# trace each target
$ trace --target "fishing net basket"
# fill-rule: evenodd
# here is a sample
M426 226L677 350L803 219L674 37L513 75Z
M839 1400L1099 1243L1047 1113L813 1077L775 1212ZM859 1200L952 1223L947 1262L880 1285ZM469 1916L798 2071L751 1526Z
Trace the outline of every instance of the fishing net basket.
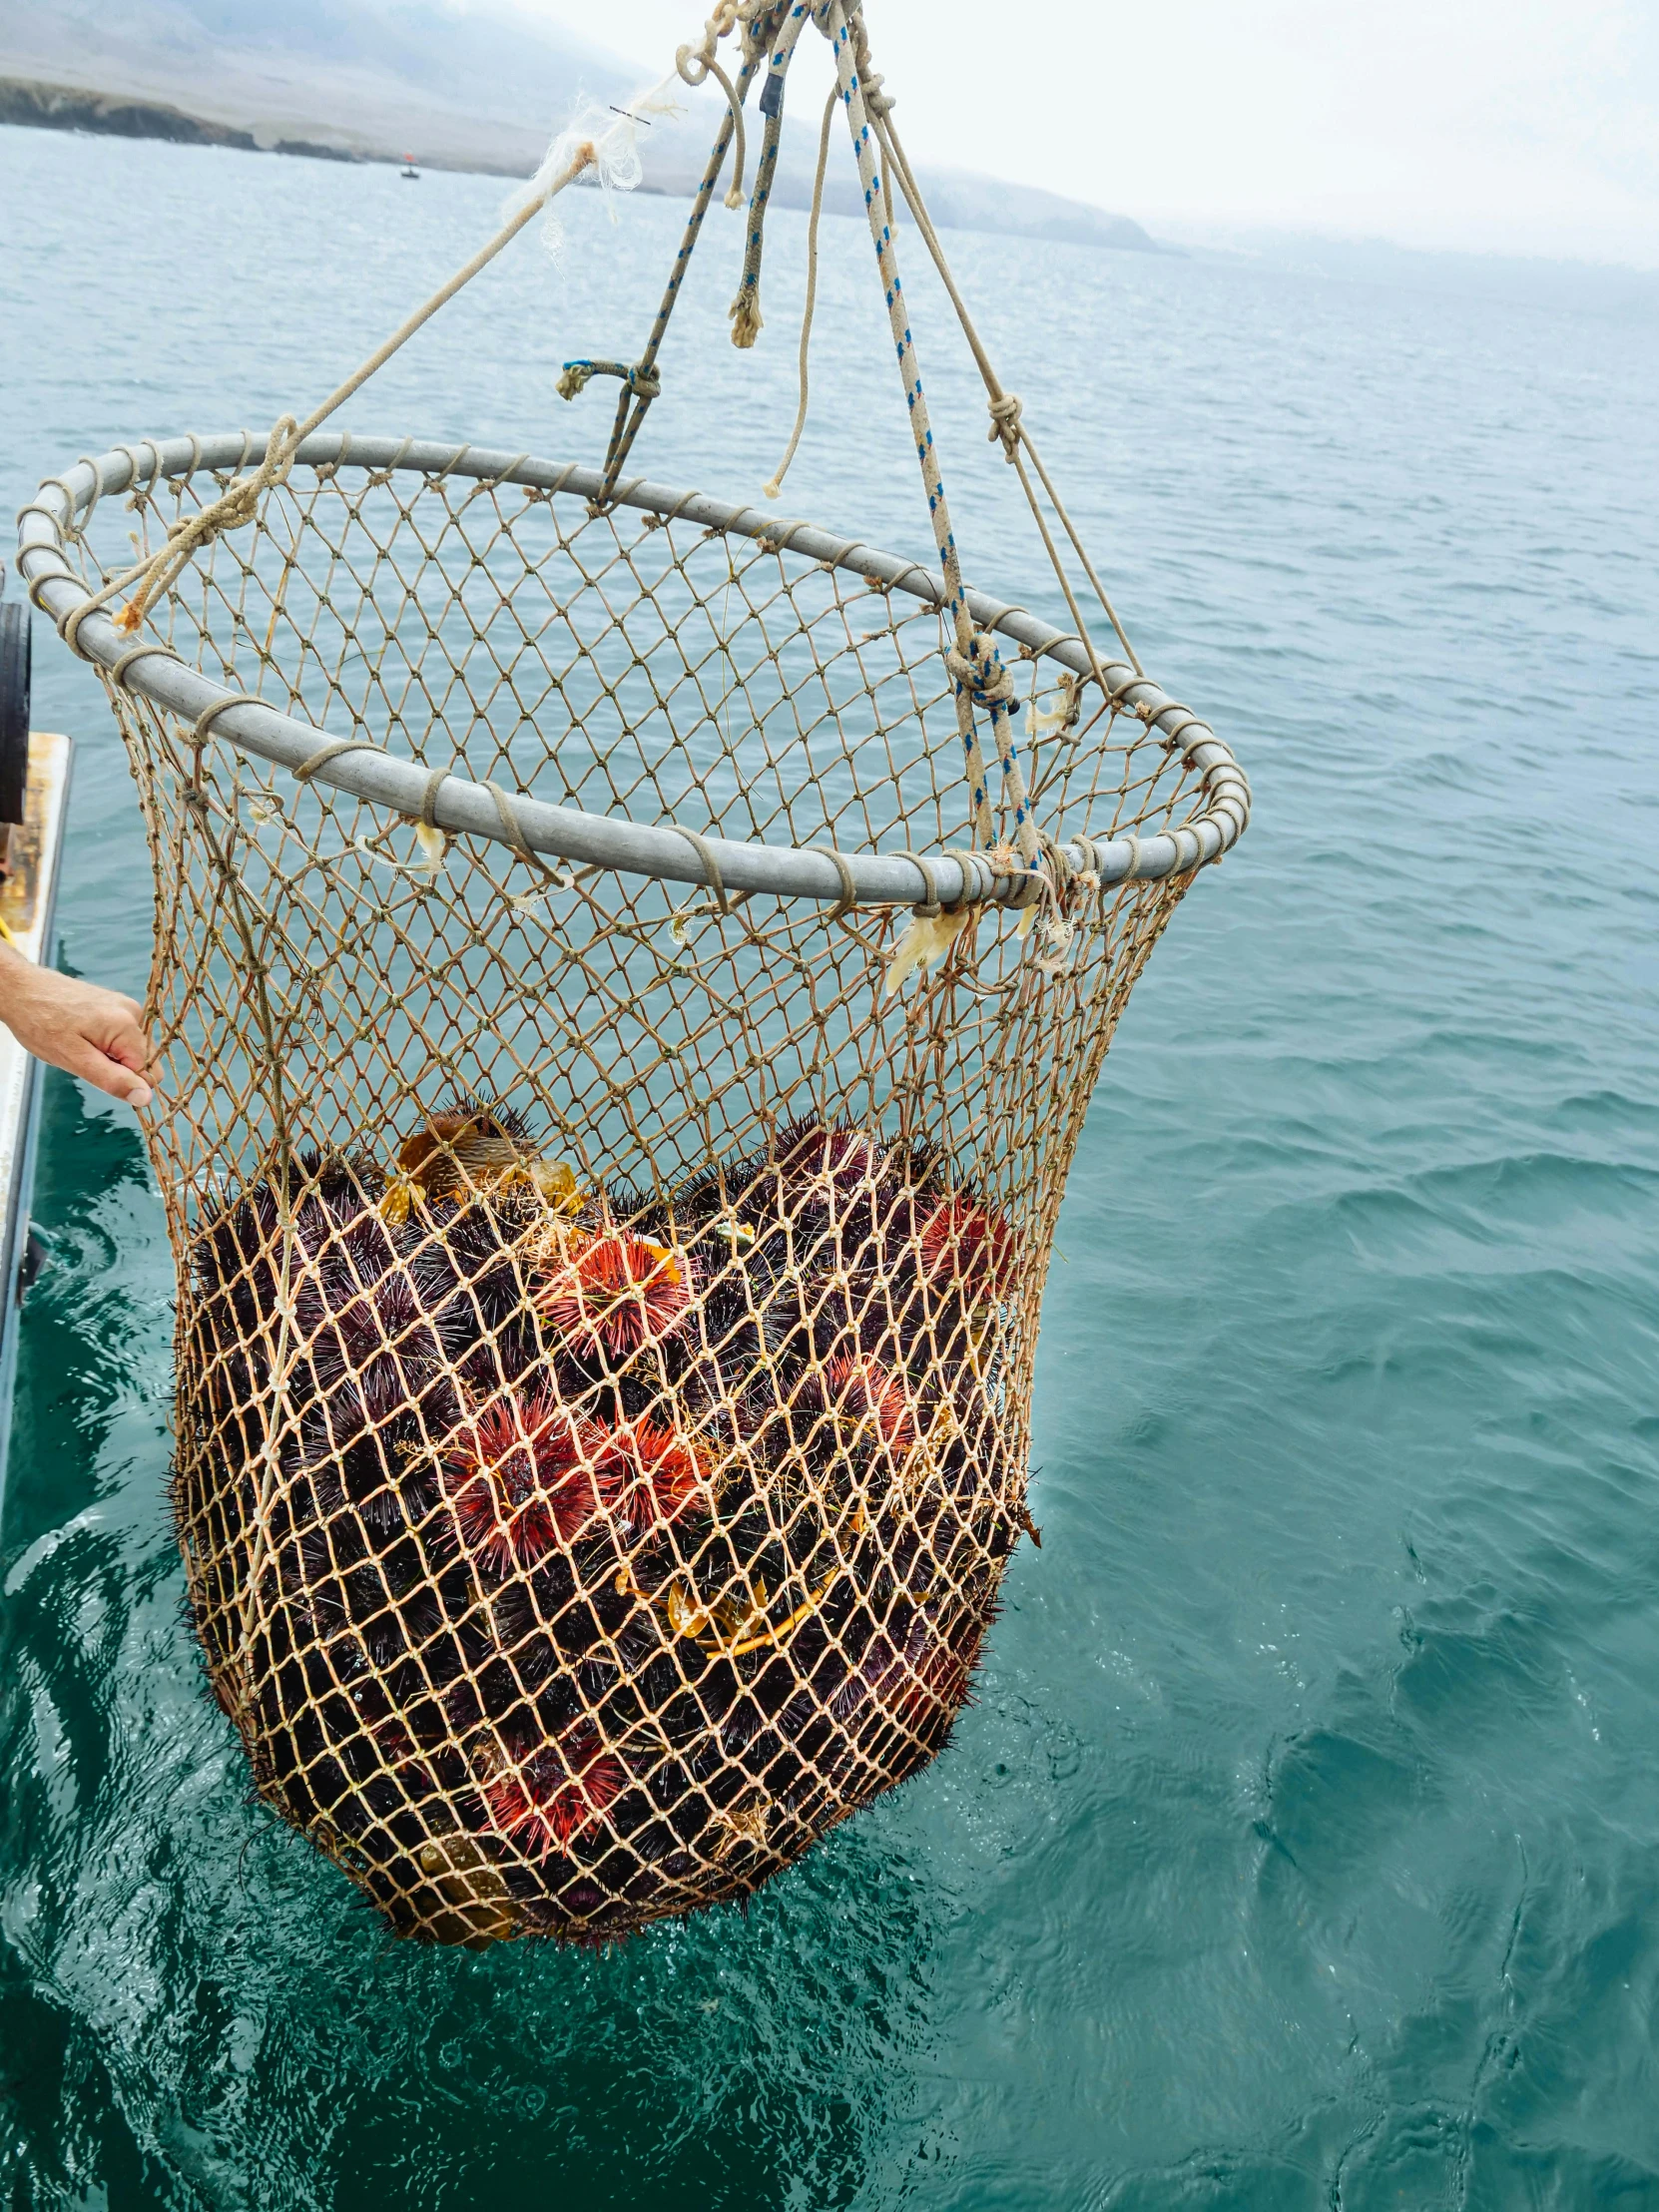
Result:
M144 1124L178 1266L176 1505L193 1612L215 1694L244 1739L260 1794L352 1878L401 1934L476 1944L530 1933L593 1942L754 1889L940 1749L964 1701L1025 1509L1032 1362L1054 1224L1087 1105L1127 992L1184 890L1243 830L1249 795L1229 749L1130 662L962 585L949 545L938 569L618 470L498 451L325 431L145 439L52 477L21 517L22 571L36 603L104 677L138 787L157 888L150 999L159 1095ZM184 544L134 625L117 602L132 527L152 568ZM198 529L273 459L282 462L224 526Z

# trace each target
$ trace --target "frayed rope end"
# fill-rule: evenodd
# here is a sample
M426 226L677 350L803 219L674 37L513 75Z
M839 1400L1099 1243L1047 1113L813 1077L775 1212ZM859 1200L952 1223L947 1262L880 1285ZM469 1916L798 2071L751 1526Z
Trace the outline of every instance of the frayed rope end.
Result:
M765 325L759 307L758 293L751 287L745 286L730 305L729 314L732 324L732 343L740 349L751 349Z

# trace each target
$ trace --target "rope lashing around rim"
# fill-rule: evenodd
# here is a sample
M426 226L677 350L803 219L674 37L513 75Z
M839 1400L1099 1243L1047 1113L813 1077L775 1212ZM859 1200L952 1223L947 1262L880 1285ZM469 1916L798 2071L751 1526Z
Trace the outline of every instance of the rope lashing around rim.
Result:
M132 634L141 627L150 605L181 576L198 549L224 531L244 528L256 520L264 496L286 480L301 436L296 418L283 414L273 430L265 459L250 475L237 478L215 502L171 525L161 551L140 567L138 589L117 618L118 627ZM122 587L124 579L107 588L93 604L106 600ZM90 609L77 610L76 624Z
M834 847L814 847L830 860L836 872L840 887L838 896L829 918L833 922L841 922L857 905L856 883L849 863L844 854Z
M707 837L676 823L668 823L663 826L672 830L690 844L703 863L709 887L719 913L724 917L732 914L734 902L728 893L717 857Z

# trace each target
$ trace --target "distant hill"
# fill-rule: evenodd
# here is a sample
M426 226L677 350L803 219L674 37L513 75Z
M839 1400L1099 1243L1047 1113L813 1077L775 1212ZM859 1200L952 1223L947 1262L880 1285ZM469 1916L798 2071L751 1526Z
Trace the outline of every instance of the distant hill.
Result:
M412 152L425 166L528 176L579 96L621 105L650 81L650 72L606 49L482 0L464 10L427 0L393 6L386 0L0 0L0 120L377 160ZM967 172L920 170L920 181L937 220L946 225L1140 251L1161 251L1138 224L1079 202ZM702 168L717 116L713 97L686 92L686 118L657 126L644 142L647 191L689 194ZM817 131L789 124L773 198L786 207L810 204ZM834 213L862 213L856 182L844 165L831 178L825 205Z
M80 131L109 136L156 138L180 144L229 146L246 151L259 150L251 133L190 115L166 103L125 98L27 79L0 78L0 123Z
M555 123L581 88L601 100L623 100L638 87L640 72L604 50L510 18L427 5L390 7L372 0L0 0L0 74L125 100L164 103L202 120L249 132L264 147L285 138L370 156L414 150L429 164L523 176L538 162Z

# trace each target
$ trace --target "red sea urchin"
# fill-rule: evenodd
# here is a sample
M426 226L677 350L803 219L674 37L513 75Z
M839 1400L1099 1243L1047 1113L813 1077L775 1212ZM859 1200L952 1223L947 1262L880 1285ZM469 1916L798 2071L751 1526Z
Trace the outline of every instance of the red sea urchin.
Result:
M537 1312L580 1358L603 1354L613 1361L625 1361L647 1343L670 1335L692 1302L683 1264L664 1247L627 1234L607 1234L591 1241L536 1292Z
M542 1858L573 1840L608 1808L624 1788L626 1777L619 1759L603 1751L598 1732L583 1720L523 1758L504 1765L485 1786L484 1795L492 1823L500 1834L531 1858Z
M909 1392L901 1376L868 1356L842 1356L832 1359L825 1375L825 1391L828 1401L852 1429L870 1431L895 1452L905 1451L914 1440L915 1426Z
M922 1269L929 1276L950 1275L964 1284L970 1298L1004 1299L1012 1289L1016 1265L1016 1249L1013 1231L1003 1217L959 1193L943 1199L922 1221L919 1240Z
M601 1480L614 1488L617 1511L645 1532L677 1521L696 1499L712 1506L713 1498L707 1454L702 1445L679 1430L644 1418L621 1422L605 1436L597 1464Z
M499 1573L536 1565L560 1538L569 1541L609 1505L613 1484L597 1467L598 1439L590 1424L575 1417L544 1391L525 1396L509 1393L493 1400L468 1421L443 1461L443 1485L462 1549Z

